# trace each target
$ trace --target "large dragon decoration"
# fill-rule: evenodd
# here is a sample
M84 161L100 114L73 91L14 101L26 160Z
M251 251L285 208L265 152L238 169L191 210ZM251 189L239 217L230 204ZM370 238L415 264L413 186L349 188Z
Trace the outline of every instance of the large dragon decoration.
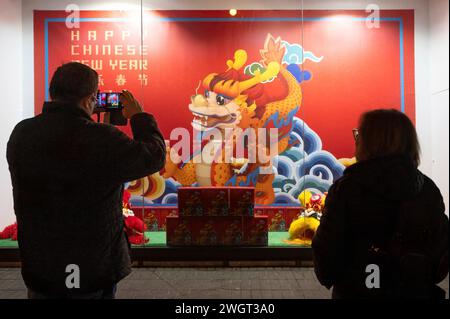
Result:
M289 135L292 129L292 121L301 104L302 98L302 92L298 81L286 68L282 63L286 50L280 38L274 38L269 34L266 39L264 47L260 52L262 58L261 63L261 68L249 75L241 69L247 64L247 52L243 50L237 50L234 55L234 60L227 60L227 70L222 73L213 73L206 76L202 82L205 94L197 94L192 97L189 109L193 115L192 125L194 129L205 135L214 128L223 132L231 130L244 131L249 128L257 130L259 128L278 128L277 137L278 155L289 149ZM210 152L211 148L203 146L200 152L187 159L174 160L174 151L169 153L163 177L168 178L172 177L182 185L187 186L195 184L202 186L256 186L256 203L265 205L273 203L275 196L272 185L274 178L271 162L257 160L253 163L246 158L233 158L231 162L225 159L225 146L220 146L218 151L213 154L214 160L208 163L202 160L205 151ZM255 145L246 145L246 148L253 147L271 147L266 143L262 144L258 139ZM219 141L209 140L207 143L216 143ZM264 155L269 152L265 148ZM224 140L218 142L223 145ZM234 135L233 139L239 138Z

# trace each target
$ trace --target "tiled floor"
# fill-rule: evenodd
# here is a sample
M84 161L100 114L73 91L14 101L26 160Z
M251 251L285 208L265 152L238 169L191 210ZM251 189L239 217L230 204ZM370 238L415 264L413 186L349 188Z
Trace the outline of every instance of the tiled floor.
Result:
M207 298L212 299L268 299L272 298L293 299L330 299L331 293L319 284L311 268L136 268L133 273L120 283L118 287L117 298L136 298L143 299L152 298L163 299L167 298L174 299L180 298L187 299ZM19 268L2 268L0 272L0 299L21 298L26 298L26 289L21 277ZM440 284L446 290L448 299L448 276L445 281Z

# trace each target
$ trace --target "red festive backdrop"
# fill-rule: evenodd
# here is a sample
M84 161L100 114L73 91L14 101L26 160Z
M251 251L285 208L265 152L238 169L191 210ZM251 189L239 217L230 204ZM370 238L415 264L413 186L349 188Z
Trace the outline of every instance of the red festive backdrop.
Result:
M143 104L145 109L155 115L166 138L174 127L190 127L192 116L187 107L201 79L211 72L219 73L226 70L226 61L232 58L236 49L246 49L250 63L261 60L259 52L268 33L290 43L302 45L304 49L323 59L318 63L307 59L301 67L312 74L312 78L301 83L304 99L297 116L304 120L321 138L324 150L331 152L336 158L353 156L354 147L351 131L357 124L358 116L368 109L384 107L402 109L414 120L415 114L414 89L414 30L413 11L381 11L380 28L369 28L364 19L368 14L363 11L334 11L305 11L303 24L299 19L300 11L241 11L233 19L227 11L159 11L145 12L143 23L143 52L139 52L141 38L140 16L135 13L112 11L81 11L79 28L67 28L65 21L67 14L62 11L35 11L35 112L40 114L51 74L62 63L77 60L97 68L103 82L101 88L105 90L120 90L125 88L133 92ZM134 69L141 62L144 70Z

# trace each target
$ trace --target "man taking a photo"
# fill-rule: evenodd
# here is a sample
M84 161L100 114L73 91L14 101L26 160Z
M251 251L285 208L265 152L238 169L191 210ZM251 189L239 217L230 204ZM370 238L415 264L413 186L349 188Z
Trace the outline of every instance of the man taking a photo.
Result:
M18 227L18 240L22 264L22 274L29 291L29 298L114 298L116 284L131 272L129 246L123 229L122 204L123 184L157 172L164 167L166 154L164 140L152 115L145 113L131 93L124 91L121 97L124 107L123 114L130 122L134 139L130 138L112 125L96 123L90 118L95 107L98 87L98 74L87 66L77 63L68 63L58 68L52 78L49 90L52 102L46 102L40 115L20 122L15 128L8 143L7 156L12 180L15 210Z

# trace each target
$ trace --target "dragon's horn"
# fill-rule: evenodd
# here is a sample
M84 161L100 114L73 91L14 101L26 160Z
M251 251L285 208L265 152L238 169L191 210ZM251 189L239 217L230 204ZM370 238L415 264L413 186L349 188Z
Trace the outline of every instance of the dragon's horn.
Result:
M228 60L227 62L227 66L229 67L227 71L233 68L234 70L238 70L242 68L245 64L247 61L247 52L244 50L240 49L240 50L235 51L234 58L234 63L232 60Z
M249 112L254 112L255 111L257 106L256 103L254 103L248 107Z
M239 95L233 100L236 101L237 104L241 104L245 102L247 100L247 96L245 95Z
M275 62L270 62L265 72L261 74L259 70L255 71L255 73L254 77L248 80L239 83L239 91L242 92L260 83L268 80L274 77L278 74L280 70L280 66L279 63Z
M217 73L212 73L210 74L204 78L203 82L203 86L206 88L209 88L211 82L214 78L216 75L217 77Z

